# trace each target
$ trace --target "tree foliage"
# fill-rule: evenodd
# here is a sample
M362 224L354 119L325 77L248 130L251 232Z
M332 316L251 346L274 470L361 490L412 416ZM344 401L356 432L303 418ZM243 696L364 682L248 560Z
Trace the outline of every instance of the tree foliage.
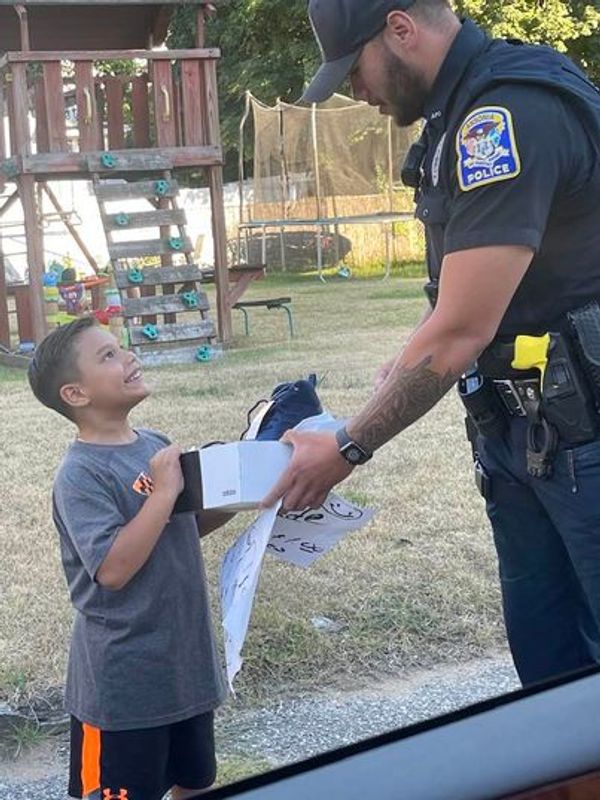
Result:
M548 44L580 61L595 79L600 78L600 7L581 0L456 0L457 11L462 15L471 17L494 36L519 39L530 42Z
M206 39L209 45L221 47L222 53L219 75L223 139L226 150L237 149L239 121L243 112L245 91L249 90L265 103L272 104L278 97L292 103L300 96L304 85L320 61L318 49L308 20L306 0L230 0L219 5L217 15L207 23ZM570 55L582 64L596 81L600 83L600 6L581 0L456 0L455 5L459 14L471 17L492 35L548 44ZM194 40L194 9L185 5L175 14L168 43L173 47L192 47Z
M227 150L237 149L240 119L243 112L245 91L249 90L263 102L272 104L278 97L292 103L301 95L305 81L321 60L308 19L306 0L231 0L218 6L218 13L206 23L206 45L219 47L223 53L219 67L219 84L222 132L224 145ZM170 47L190 47L194 41L194 11L187 5L178 9L173 21L168 42Z

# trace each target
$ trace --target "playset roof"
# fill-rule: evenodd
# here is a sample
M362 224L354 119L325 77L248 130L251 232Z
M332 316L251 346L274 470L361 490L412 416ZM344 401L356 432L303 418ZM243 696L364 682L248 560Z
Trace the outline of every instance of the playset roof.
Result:
M30 0L21 4L27 11L31 50L67 50L146 49L151 38L154 45L162 43L166 35L169 21L176 5L183 0L109 0L82 2L74 0ZM0 1L0 53L20 50L19 20L13 4ZM194 5L209 5L195 0Z

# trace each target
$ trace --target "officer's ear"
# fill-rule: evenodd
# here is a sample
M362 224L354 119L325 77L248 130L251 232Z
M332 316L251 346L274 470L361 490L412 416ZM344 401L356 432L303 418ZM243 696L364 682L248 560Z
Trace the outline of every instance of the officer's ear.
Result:
M393 10L388 14L384 34L388 40L388 44L395 50L403 50L413 47L417 40L417 27L414 19L405 12L400 10Z

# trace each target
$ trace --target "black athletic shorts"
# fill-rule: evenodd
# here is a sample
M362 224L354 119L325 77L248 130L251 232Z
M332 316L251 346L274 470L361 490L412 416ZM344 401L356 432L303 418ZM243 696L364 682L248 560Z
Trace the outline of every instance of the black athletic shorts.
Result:
M69 795L78 798L89 796L103 800L159 800L174 784L189 789L204 789L213 785L216 774L216 765L214 741L214 713L210 712L174 724L143 729L119 731L103 731L71 717L71 739Z

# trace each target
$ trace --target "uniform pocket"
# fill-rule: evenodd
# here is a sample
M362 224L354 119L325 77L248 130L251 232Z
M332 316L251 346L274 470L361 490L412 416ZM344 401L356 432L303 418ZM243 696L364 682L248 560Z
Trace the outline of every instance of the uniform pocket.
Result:
M565 469L571 484L571 490L573 494L578 494L581 490L597 492L600 487L600 439L576 447L567 449L558 454L557 472L559 476Z
M449 213L446 195L439 190L424 190L415 211L416 217L426 225L445 225L448 221L449 217Z
M596 465L600 465L600 439L577 446L565 451L568 457L570 453L576 468L579 466L583 467Z

